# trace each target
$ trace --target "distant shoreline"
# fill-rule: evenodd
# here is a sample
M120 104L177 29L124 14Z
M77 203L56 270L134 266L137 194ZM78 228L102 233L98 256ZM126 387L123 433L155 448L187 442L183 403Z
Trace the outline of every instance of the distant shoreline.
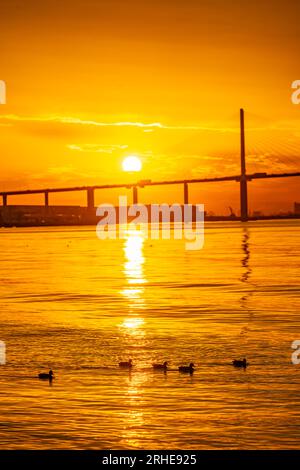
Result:
M33 222L9 223L4 223L0 224L0 228L6 228L39 227L74 226L88 226L93 225L99 221L93 222L83 221L81 222L77 220L73 223L69 220L67 221L56 221L54 222L46 221L43 223ZM292 214L290 215L276 215L254 216L250 216L248 219L249 222L253 221L268 220L300 220L300 214ZM205 222L241 222L240 217L220 216L206 216L204 219Z

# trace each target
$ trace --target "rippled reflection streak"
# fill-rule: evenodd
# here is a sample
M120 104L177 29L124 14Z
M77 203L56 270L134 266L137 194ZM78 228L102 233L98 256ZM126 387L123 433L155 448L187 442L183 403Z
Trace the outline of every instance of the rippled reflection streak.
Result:
M120 326L124 333L134 345L138 338L143 340L144 332L144 319L139 316L139 310L145 308L144 293L144 285L146 282L143 267L145 260L143 253L144 241L144 237L143 233L137 230L132 230L127 232L127 236L124 243L124 252L125 256L124 267L124 273L126 277L128 288L123 289L121 293L128 300L130 316L126 317ZM143 432L144 426L144 402L143 397L144 383L147 379L147 374L142 371L135 371L135 373L129 373L127 392L125 398L127 407L127 411L124 417L124 422L122 434L123 446L131 448L138 448Z
M128 382L128 386L125 398L127 406L127 411L124 416L122 433L123 445L128 448L138 448L143 437L147 435L147 431L145 427L145 416L144 412L145 406L144 392L148 374L144 371L137 371L134 373L129 373Z
M242 256L241 263L243 271L240 281L245 285L246 289L246 293L242 295L240 300L241 308L247 312L248 316L248 324L241 329L241 334L246 336L246 340L251 329L251 322L253 319L253 313L250 305L250 301L255 289L255 287L251 281L252 269L250 263L251 256L250 245L250 233L249 228L245 227L242 232Z
M144 289L143 285L146 281L143 270L143 266L145 259L143 255L144 238L143 233L136 230L132 230L127 233L124 245L125 262L124 263L124 272L129 286L121 291L122 295L128 299L130 307L135 308L144 308Z

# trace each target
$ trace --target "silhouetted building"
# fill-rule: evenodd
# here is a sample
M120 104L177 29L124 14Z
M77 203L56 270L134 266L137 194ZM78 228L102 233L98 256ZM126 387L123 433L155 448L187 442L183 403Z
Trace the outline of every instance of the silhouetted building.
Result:
M300 215L300 203L296 202L294 204L294 213L298 215Z
M259 217L263 216L263 215L262 211L258 210L254 210L252 213L252 216L255 217Z

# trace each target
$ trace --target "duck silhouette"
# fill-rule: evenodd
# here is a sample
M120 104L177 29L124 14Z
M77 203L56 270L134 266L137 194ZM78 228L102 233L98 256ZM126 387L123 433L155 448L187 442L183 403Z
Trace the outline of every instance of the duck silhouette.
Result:
M48 380L52 380L54 377L53 371L51 370L49 370L49 373L40 373L38 374L38 378L43 380L47 379Z
M181 366L178 368L179 372L186 373L190 373L191 375L194 371L194 364L192 363L191 362L189 366Z
M133 359L129 359L129 361L127 362L119 362L119 367L126 368L131 368L133 367L132 360Z
M242 359L244 360L236 360L236 359L232 361L232 365L235 367L240 368L246 368L249 364L247 362L246 358Z
M168 363L166 360L163 364L155 363L153 365L153 369L158 370L167 370Z

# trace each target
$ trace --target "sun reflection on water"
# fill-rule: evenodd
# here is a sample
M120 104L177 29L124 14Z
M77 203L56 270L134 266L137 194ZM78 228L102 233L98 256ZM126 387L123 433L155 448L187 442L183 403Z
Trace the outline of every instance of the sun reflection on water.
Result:
M138 448L142 439L147 438L148 432L145 428L145 416L144 412L145 406L145 399L144 395L145 383L148 379L148 374L144 371L137 371L136 373L129 373L127 393L127 399L126 399L128 407L126 416L124 416L125 422L123 429L122 436L123 444L128 448Z
M136 317L131 317L133 318L127 318L122 322L120 326L124 328L131 329L135 329L141 327L144 323L144 319Z
M145 300L144 295L146 280L144 273L144 264L145 260L143 252L144 246L144 234L137 229L128 231L124 244L124 253L125 257L123 271L125 275L126 286L121 291L122 296L127 300L129 309L129 315L124 318L119 327L126 339L126 346L133 358L134 365L133 370L129 372L128 381L128 386L126 392L126 415L124 415L124 424L122 432L122 437L123 445L127 448L138 448L140 444L142 436L146 437L144 411L144 391L145 383L148 379L148 375L143 369L144 365L143 351L146 343L145 322L144 318L140 314L145 308ZM134 348L138 348L139 357L137 366L135 366Z
M144 336L145 332L143 327L145 322L144 318L140 316L140 312L145 309L145 301L144 297L145 285L147 281L144 274L144 268L143 268L145 260L143 253L145 237L143 233L137 229L132 229L127 231L123 249L125 257L124 261L123 270L125 277L126 286L122 289L120 293L128 301L129 314L120 324L119 326L125 334L135 338L136 340Z
M128 286L122 289L121 293L129 302L130 309L141 309L145 307L144 302L144 284L148 281L145 279L143 267L145 260L143 253L144 243L144 237L143 233L137 230L129 230L124 244L124 249L125 259L123 272L124 272ZM129 322L131 328L134 326ZM138 322L134 324L138 326Z

